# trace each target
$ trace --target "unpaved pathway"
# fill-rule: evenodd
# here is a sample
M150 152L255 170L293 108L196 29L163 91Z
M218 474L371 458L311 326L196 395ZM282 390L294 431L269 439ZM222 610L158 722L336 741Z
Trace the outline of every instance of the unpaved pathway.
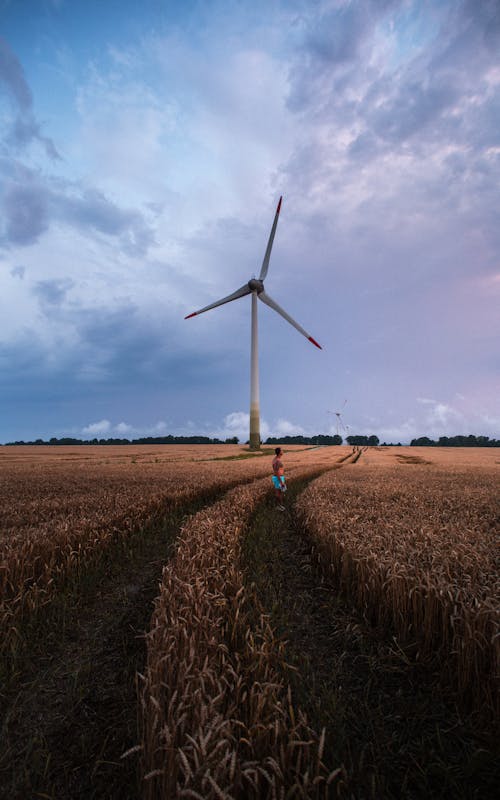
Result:
M123 759L121 754L138 743L137 718L136 672L144 670L145 656L144 631L147 630L163 567L172 553L176 536L186 514L186 510L172 513L158 526L135 536L124 546L110 553L102 564L85 572L79 584L68 587L40 617L40 627L30 632L30 652L24 654L17 673L0 692L0 798L7 800L31 800L35 798L51 798L55 800L132 799L139 797L136 755ZM217 497L201 500L188 509L191 514Z
M333 588L322 581L315 568L311 541L295 524L293 506L303 485L299 482L288 491L288 513L281 514L269 504L259 509L245 544L243 555L248 582L253 582L276 630L287 640L287 657L295 671L290 675L295 697L306 710L311 723L316 730L326 727L326 755L331 767L344 763L349 778L344 787L344 797L379 800L473 798L484 800L496 797L500 778L494 755L492 737L472 732L470 720L462 720L451 701L445 702L433 675L412 665L394 641L380 639L374 630L367 626L356 611L348 607ZM352 464L342 469L357 469Z

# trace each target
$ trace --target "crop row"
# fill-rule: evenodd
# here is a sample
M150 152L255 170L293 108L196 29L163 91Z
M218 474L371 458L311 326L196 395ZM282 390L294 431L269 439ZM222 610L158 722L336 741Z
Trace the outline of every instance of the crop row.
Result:
M16 650L19 640L19 623L22 618L50 602L68 576L73 575L101 556L112 542L127 541L131 534L139 532L177 509L188 506L196 500L210 497L270 472L270 458L261 456L238 461L213 460L214 448L200 448L189 453L207 460L186 462L185 451L166 447L151 451L137 448L125 455L121 448L100 449L98 453L55 451L45 452L46 448L30 448L35 451L31 457L23 450L18 464L10 450L0 453L0 652ZM336 457L328 447L320 456L314 451L296 451L290 454L291 472L303 463L330 462Z
M123 541L177 509L190 504L198 498L211 497L244 480L266 471L266 465L262 463L243 470L243 465L237 464L230 471L218 464L194 465L179 464L110 466L100 468L90 465L84 469L36 470L10 470L3 480L0 495L0 650L15 649L18 639L18 627L20 618L50 602L67 577L85 568L89 561L98 558L111 543Z
M446 471L426 466L414 466L395 469L368 467L329 472L312 483L304 492L298 509L299 519L314 541L320 563L329 580L333 580L371 622L390 629L418 660L437 660L446 684L450 685L468 707L477 709L489 716L498 710L498 695L494 687L499 665L499 604L497 472L491 469Z
M144 797L237 798L328 797L340 769L328 776L322 761L323 740L311 731L303 714L294 708L284 680L283 647L260 608L258 601L244 586L240 562L241 537L256 506L270 489L268 478L231 491L223 500L189 518L182 529L177 554L165 568L148 639L148 661L141 691L142 747L143 771L145 782Z

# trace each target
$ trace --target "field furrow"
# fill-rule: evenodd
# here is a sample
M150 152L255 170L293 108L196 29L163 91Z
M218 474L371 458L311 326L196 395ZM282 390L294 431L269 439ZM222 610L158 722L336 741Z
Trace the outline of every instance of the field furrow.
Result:
M344 471L321 477L306 491L298 508L300 520L313 539L323 571L374 625L393 631L409 653L420 662L437 659L442 668L444 685L453 687L466 708L493 717L498 714L497 678L500 664L499 619L499 576L497 471L485 469L473 472L457 469L451 473L417 464L404 474L383 467L365 466L362 471Z
M131 464L87 468L80 464L78 470L57 469L17 474L14 470L2 482L1 493L4 501L0 507L0 653L15 652L21 645L19 638L24 621L49 603L68 581L104 556L106 550L120 542L125 546L128 540L176 510L198 500L207 499L231 487L268 471L268 465L261 462L250 465L238 463L227 469L224 465L207 462L198 465L194 477L192 464L134 464L130 474Z
M298 512L304 501L301 491L309 496L315 486L332 480L349 481L359 469L348 465L309 484L298 481L288 500L295 500L291 512L283 516L269 514L265 506L259 508L244 539L242 559L246 584L254 587L274 629L284 644L284 658L293 667L285 673L291 679L293 700L305 710L312 728L325 731L323 760L328 769L341 768L335 796L379 800L446 798L495 798L499 777L495 738L491 726L476 727L474 717L465 717L439 688L439 674L411 661L391 636L386 637L375 631L360 611L338 592L338 586L317 566L317 551L309 533L301 527Z
M259 612L259 598L244 585L240 562L241 540L253 512L269 492L268 478L231 491L225 499L189 519L182 531L177 554L165 569L148 642L148 663L141 694L143 742L144 797L262 798L297 797L328 797L340 770L328 774L322 761L322 740L309 727L303 714L293 706L281 668L283 645L278 641L266 615ZM317 473L318 468L297 470L295 477ZM272 506L267 513L279 513Z
M189 514L197 512L207 502L215 502L222 492L215 491L211 498L198 498L172 511L165 510L164 517L141 529L141 535L129 538L125 547L119 539L63 591L24 630L25 646L11 666L5 663L0 698L0 798L8 800L53 796L59 800L91 800L137 798L141 796L138 778L138 753L123 760L122 754L138 743L136 673L144 672L146 661L145 632L148 628L164 566L175 551L178 533Z

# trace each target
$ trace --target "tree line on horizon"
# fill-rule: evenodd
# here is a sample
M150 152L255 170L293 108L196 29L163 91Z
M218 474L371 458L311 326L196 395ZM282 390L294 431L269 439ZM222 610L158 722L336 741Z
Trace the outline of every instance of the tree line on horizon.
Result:
M237 436L223 440L216 438L212 438L205 436L178 436L168 435L159 437L143 437L131 440L124 438L103 438L99 439L95 438L86 440L70 437L65 437L59 438L53 437L46 441L39 438L33 441L15 441L5 443L5 446L26 445L108 445L162 444L238 444L239 440Z
M8 442L0 446L71 445L91 445L184 444L190 445L201 444L240 444L237 436L224 439L214 438L203 436L180 436L168 435L159 437L143 437L131 440L124 438L115 438L83 440L71 437L51 438L47 441L40 438L33 441L27 441L23 440ZM459 435L451 437L443 436L436 441L425 436L414 439L410 442L410 446L445 447L500 447L500 439L491 439L487 436ZM315 436L305 436L301 435L277 437L269 437L261 444L270 445L294 445L301 444L315 446L324 446L341 445L344 441L340 435L325 435L319 434ZM346 437L346 443L352 446L379 446L379 438L375 435L350 435ZM396 444L383 442L381 446L401 446L400 442Z
M461 435L457 435L452 437L442 436L436 441L425 436L411 441L410 446L445 447L500 447L500 439L491 439L487 436Z

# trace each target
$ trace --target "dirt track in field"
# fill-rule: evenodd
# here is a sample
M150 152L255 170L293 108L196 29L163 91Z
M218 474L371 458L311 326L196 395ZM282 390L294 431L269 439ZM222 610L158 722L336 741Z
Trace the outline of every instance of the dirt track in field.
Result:
M57 800L87 800L107 798L139 798L135 755L122 759L121 754L138 743L137 720L136 671L143 669L145 660L144 632L148 626L163 566L170 556L184 514L180 513L170 516L159 529L146 534L133 551L115 554L100 571L85 578L80 586L60 603L64 606L64 616L58 613L57 605L51 612L52 620L44 625L42 636L32 635L33 648L15 679L15 688L0 697L3 705L0 759L0 798L7 800L25 800L42 797Z
M143 670L145 659L144 634L147 630L163 567L170 556L183 516L182 510L167 518L161 527L124 541L95 567L82 568L80 582L72 583L57 593L51 605L41 609L38 621L21 632L29 644L18 659L14 674L0 668L0 798L12 800L42 797L60 800L139 797L136 754L122 760L122 754L138 743L137 720L136 672ZM49 454L36 447L34 455L24 451L3 453L2 467L11 473L10 459L27 461L18 468L28 474L37 457L46 467ZM65 473L67 460L73 458L73 453L53 452L55 475ZM231 466L231 474L259 473L263 468L256 464ZM217 490L203 501L191 503L184 513L191 513L217 498L222 490ZM104 469L108 459L130 460L131 455L119 448L115 455L106 449ZM155 469L156 455L140 452L147 469ZM292 454L291 462L304 458L300 448ZM78 470L88 456L78 450ZM211 460L214 456L211 450L201 454ZM234 448L234 457L240 458L240 448ZM103 456L100 450L93 458Z
M287 641L287 657L293 669L290 675L296 699L306 711L313 728L318 731L326 727L326 753L331 765L344 764L348 778L342 797L356 798L426 800L456 798L486 800L496 797L500 773L494 751L494 737L474 730L473 722L460 716L451 698L445 697L431 671L416 666L391 638L382 636L367 625L356 610L347 605L332 586L322 580L315 566L315 557L309 538L295 523L293 505L297 498L297 489L289 492L287 513L281 514L270 505L259 510L244 549L248 581L256 583L261 601L270 615L273 626ZM340 466L344 469L358 469L353 463Z

